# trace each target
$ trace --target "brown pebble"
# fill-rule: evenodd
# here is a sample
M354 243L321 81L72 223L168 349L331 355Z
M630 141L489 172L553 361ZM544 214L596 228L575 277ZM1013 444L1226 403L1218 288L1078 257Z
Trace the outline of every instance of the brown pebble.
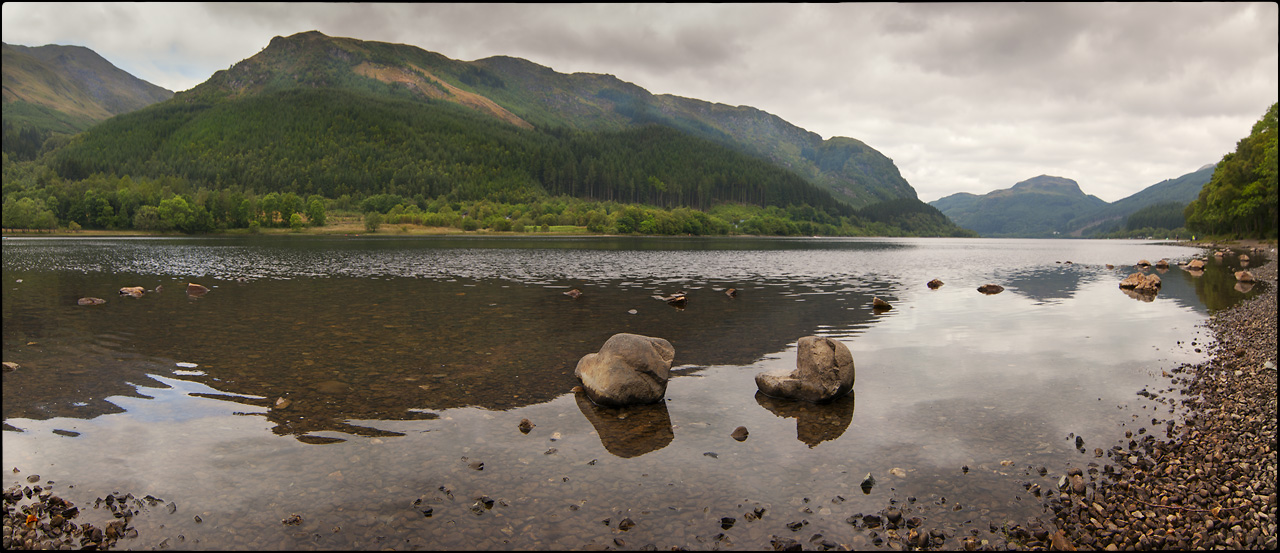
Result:
M749 433L747 429L743 426L739 426L731 433L731 437L736 440L740 442L745 441L748 437Z

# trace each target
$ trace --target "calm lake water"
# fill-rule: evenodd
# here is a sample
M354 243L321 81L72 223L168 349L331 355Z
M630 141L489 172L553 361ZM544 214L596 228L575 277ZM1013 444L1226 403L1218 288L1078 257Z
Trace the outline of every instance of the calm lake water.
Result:
M947 239L434 238L277 236L242 238L5 239L3 243L3 359L21 367L3 374L3 455L5 488L38 473L94 523L111 519L92 502L114 492L162 498L132 520L140 535L121 546L214 549L550 549L596 547L768 548L772 535L867 549L886 535L845 520L894 506L947 533L951 548L970 530L1053 516L1028 485L1050 489L1069 468L1100 468L1094 450L1128 442L1124 432L1162 432L1179 410L1154 394L1177 397L1163 372L1203 358L1206 314L1246 298L1230 274L1241 262L1230 255L1197 277L1178 267L1159 272L1164 286L1154 298L1131 297L1116 286L1140 259L1185 262L1201 249L1138 241ZM571 392L575 362L620 331L666 338L677 351L666 403L631 409L604 409ZM822 407L770 399L756 394L755 373L794 365L796 339L813 334L838 338L853 351L858 376L851 396ZM687 291L684 310L653 297ZM126 285L155 290L135 299L116 293ZM211 289L199 298L185 293L189 281ZM996 296L975 291L986 282L1006 287ZM873 296L890 301L893 310L873 312ZM104 298L103 306L76 305L85 296ZM729 436L740 425L751 433L742 443ZM516 428L523 417L537 425L528 435ZM877 482L866 494L859 485L869 473Z

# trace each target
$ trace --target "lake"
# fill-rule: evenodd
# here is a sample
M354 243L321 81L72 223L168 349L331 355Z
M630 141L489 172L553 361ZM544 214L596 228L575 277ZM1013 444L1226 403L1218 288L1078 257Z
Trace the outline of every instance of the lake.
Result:
M1099 471L1108 459L1094 455L1143 432L1162 433L1181 414L1167 370L1205 359L1206 316L1258 292L1236 289L1234 255L1214 262L1199 276L1177 267L1158 271L1164 285L1154 298L1129 295L1117 286L1140 259L1186 262L1202 249L1142 241L954 239L266 236L193 238L6 238L3 243L3 359L20 367L3 375L5 488L38 474L96 524L111 518L93 502L117 491L161 500L136 503L138 536L119 546L209 549L363 549L768 548L774 536L860 548L883 546L889 534L860 521L891 506L947 534L950 549L966 534L990 539L1004 523L1053 518L1034 486L1049 492L1070 467ZM665 403L625 409L600 408L572 391L577 360L620 331L662 337L676 348ZM795 365L795 341L808 334L837 338L853 352L857 375L853 394L828 405L797 404L756 394L755 374ZM658 298L686 291L683 309ZM149 290L138 299L117 294L130 285ZM1006 287L993 296L975 290L988 282ZM729 437L739 425L750 430L745 442ZM208 287L204 295L188 295L188 282ZM81 297L104 298L103 305L78 306ZM526 435L517 426L526 417L536 426ZM875 296L894 307L873 311Z

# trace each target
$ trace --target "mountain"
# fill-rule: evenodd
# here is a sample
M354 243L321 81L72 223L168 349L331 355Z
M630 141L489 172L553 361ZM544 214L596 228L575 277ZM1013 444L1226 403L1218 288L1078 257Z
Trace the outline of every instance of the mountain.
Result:
M929 203L960 226L974 231L985 237L1048 237L1060 235L1067 229L1067 223L1084 214L1108 205L1105 201L1091 195L1084 194L1074 180L1060 177L1042 175L1016 184L1011 188L993 191L982 196L966 193L954 194Z
M1214 172L1216 164L1208 164L1195 171L1173 179L1168 179L1152 185L1132 195L1075 218L1068 222L1065 228L1071 236L1087 236L1115 230L1124 227L1127 218L1143 209L1160 204L1177 204L1183 207L1196 199L1204 185L1208 183Z
M48 45L37 47L3 44L3 121L14 127L32 126L38 130L72 133L83 131L93 124L119 114L130 112L173 97L173 92L139 79L116 67L90 49L77 46Z
M656 95L612 75L584 73L564 74L521 58L498 56L467 63L411 46L332 37L313 31L275 38L260 53L216 74L192 90L178 94L175 100L188 103L219 102L301 87L396 94L407 100L448 102L521 128L566 129L589 132L620 132L651 124L666 126L770 162L834 193L838 199L856 208L889 199L916 198L916 194L890 159L861 141L844 137L823 138L766 112L747 106L732 106L670 95Z
M498 57L465 63L411 46L332 37L308 32L273 39L263 50L166 101L100 122L39 159L41 168L6 164L6 197L40 197L56 219L89 228L172 228L187 232L291 224L303 202L394 217L395 222L501 230L565 224L625 233L684 234L971 235L921 200L888 158L858 140L841 137L826 140L763 111L650 93L610 75L558 72L518 58ZM38 215L39 204L22 208Z

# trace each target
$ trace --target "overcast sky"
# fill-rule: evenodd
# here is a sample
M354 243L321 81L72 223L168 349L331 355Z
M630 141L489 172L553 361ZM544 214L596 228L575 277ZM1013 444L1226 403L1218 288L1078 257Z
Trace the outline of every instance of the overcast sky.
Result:
M486 4L170 4L10 2L3 4L3 42L31 46L51 44L87 46L130 74L174 91L186 90L265 47L271 38L315 29L327 35L408 44L466 62L500 54L521 57L561 72L609 73L653 92L758 108L820 135L856 137L891 158L924 202L958 192L983 194L1043 174L1075 179L1085 192L1113 202L1167 178L1175 178L1221 159L1277 99L1278 16L1276 3L938 4L608 4L602 5Z

